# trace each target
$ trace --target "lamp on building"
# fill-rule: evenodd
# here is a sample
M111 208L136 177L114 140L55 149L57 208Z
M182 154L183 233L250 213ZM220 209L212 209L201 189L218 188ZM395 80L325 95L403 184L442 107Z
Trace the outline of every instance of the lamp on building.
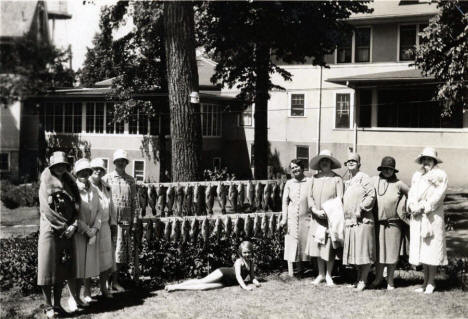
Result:
M191 92L189 96L190 96L190 103L195 104L199 104L200 102L200 100L199 93L194 91L192 92Z

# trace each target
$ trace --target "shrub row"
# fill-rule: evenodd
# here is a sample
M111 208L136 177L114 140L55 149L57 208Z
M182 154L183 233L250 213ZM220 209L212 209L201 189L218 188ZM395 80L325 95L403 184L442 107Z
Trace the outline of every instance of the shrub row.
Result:
M39 192L39 184L36 182L28 184L15 185L10 182L6 180L2 180L1 183L0 198L3 203L6 207L10 209L14 209L21 206L33 207L39 205L38 190Z

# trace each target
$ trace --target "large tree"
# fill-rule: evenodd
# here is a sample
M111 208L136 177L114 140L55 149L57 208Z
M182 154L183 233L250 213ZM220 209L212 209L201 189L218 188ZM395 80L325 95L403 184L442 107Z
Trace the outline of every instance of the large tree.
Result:
M468 1L451 0L449 1L438 1L438 7L439 11L436 17L431 20L427 28L425 28L421 35L420 45L416 52L415 64L426 75L433 75L437 82L437 92L434 99L442 102L443 107L442 116L451 116L454 111L460 112L462 108L468 109L468 90L467 92L468 75Z
M268 152L268 141L267 132L269 91L276 87L271 80L271 74L277 72L286 80L291 80L291 74L279 66L275 61L281 60L287 63L304 63L306 57L312 57L312 65L325 65L324 55L331 53L344 35L350 32L351 28L345 21L352 13L369 11L365 3L356 1L260 2L204 2L198 11L198 36L201 43L217 62L216 73L212 80L219 81L231 88L235 86L240 90L239 97L247 104L255 103L255 145L254 149L255 163L255 179L267 179Z

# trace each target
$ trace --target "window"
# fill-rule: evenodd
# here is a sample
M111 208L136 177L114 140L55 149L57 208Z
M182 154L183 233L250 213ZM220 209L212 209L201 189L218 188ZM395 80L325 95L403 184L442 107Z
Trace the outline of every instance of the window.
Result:
M345 38L339 45L337 48L337 63L351 63L352 59L352 43L353 37L351 33L350 35Z
M9 171L9 153L2 153L4 152L0 153L0 171Z
M399 61L411 61L415 59L414 52L415 48L418 47L422 37L418 34L421 32L429 25L425 24L414 24L412 25L400 25L399 32Z
M96 103L95 108L95 133L103 133L104 131L104 104L102 103Z
M114 105L113 103L109 103L107 104L106 113L106 133L110 133L110 134L114 133L114 129L115 125L114 120L114 113L115 115Z
M370 36L371 32L370 28L357 28L355 34L355 62L369 62L370 60Z
M290 98L291 108L291 116L304 116L305 112L304 113L305 110L304 105L305 107L304 98L304 94L291 94Z
M67 133L73 133L73 114L74 110L73 108L73 104L69 103L66 103L65 106L65 123L64 132Z
M364 89L359 91L359 127L371 127L372 104L372 90L366 89Z
M82 104L80 103L74 103L73 108L73 132L76 133L80 133L82 130Z
M305 172L309 170L309 147L307 146L296 146L296 158L302 162Z
M140 113L137 109L133 109L129 119L129 133L132 134L141 134L146 135L148 132L148 118L146 114L142 113Z
M109 160L106 158L102 158L102 160L103 160L106 171L107 173L109 170Z
M335 124L335 128L349 128L350 126L350 94L336 94L336 105Z
M93 103L87 103L86 106L86 132L89 133L93 133L94 131L94 108L95 104Z
M58 133L62 133L63 131L63 118L64 120L63 112L63 108L62 104L55 103L54 106L54 131Z
M253 109L252 105L250 105L244 110L240 112L238 119L238 126L252 126L253 118L253 114L252 109Z
M221 126L222 128L222 115L219 109L219 105L213 104L201 104L201 112L202 116L201 120L202 128L202 135L209 137L220 137L222 133Z
M217 168L218 169L222 168L221 167L221 158L219 157L214 157L212 160L213 165L213 169Z
M141 160L136 160L134 161L133 172L133 176L137 182L138 181L143 182L144 180L144 170L145 162Z
M81 113L82 115L81 103L46 103L44 107L44 111L42 119L45 123L45 132L68 133L77 133L81 132Z

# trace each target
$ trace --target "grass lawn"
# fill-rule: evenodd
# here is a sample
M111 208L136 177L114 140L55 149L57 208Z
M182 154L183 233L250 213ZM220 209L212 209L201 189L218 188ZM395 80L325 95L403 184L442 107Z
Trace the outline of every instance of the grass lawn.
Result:
M249 292L237 287L230 287L216 290L196 292L185 291L168 293L163 290L147 291L138 288L116 295L112 301L98 300L88 311L72 316L78 318L106 318L110 319L123 318L208 318L212 319L233 318L376 318L466 318L468 313L468 295L457 288L447 289L441 280L438 285L442 291L429 295L419 294L413 291L417 286L419 273L412 272L410 280L396 279L397 290L389 291L382 289L357 292L342 283L330 288L323 285L316 287L311 284L313 278L295 279L284 279L285 275L271 275L262 283L262 287ZM40 296L18 298L11 295L10 300L2 298L1 317L35 318L39 312L38 308L41 302Z

